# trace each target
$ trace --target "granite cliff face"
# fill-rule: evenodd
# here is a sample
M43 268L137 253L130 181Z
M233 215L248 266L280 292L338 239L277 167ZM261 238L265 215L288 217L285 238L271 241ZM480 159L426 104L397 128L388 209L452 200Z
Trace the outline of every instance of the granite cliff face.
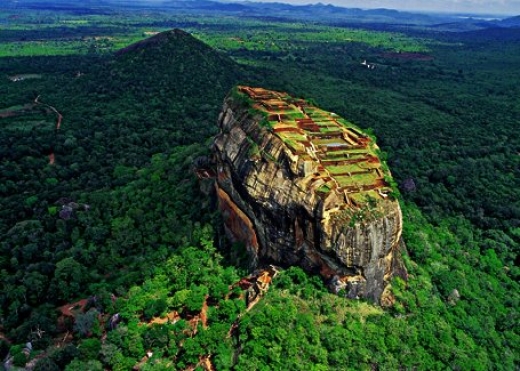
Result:
M227 231L230 237L245 244L255 263L272 262L282 265L298 265L309 271L321 274L335 292L343 289L350 298L366 298L377 303L388 304L391 299L387 284L396 271L405 279L406 273L399 254L402 226L402 214L398 203L392 196L388 182L391 174L377 156L378 148L372 139L351 123L334 114L322 110L303 100L293 98L284 93L257 88L238 87L227 96L219 120L220 132L214 140L214 152L217 164L216 188Z

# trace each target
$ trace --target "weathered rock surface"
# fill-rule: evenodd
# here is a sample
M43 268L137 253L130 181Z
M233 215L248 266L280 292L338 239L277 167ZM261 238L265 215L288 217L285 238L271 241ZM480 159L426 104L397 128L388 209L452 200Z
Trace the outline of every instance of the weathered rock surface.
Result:
M298 265L309 271L321 274L335 291L344 290L349 298L366 298L377 303L390 302L387 285L395 271L407 276L399 254L402 225L402 216L398 202L393 198L388 184L390 173L377 157L378 149L373 140L354 125L332 113L326 112L302 100L294 99L286 94L257 88L239 87L226 98L219 120L220 132L213 143L217 166L216 188L227 231L231 239L245 243L255 263L272 262L282 265Z

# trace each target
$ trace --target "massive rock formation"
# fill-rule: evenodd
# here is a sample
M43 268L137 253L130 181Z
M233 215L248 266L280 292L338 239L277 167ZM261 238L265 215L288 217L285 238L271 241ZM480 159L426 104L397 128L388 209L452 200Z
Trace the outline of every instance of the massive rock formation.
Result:
M366 298L377 303L388 301L387 285L396 270L406 276L399 253L402 225L402 215L398 202L392 197L392 190L388 183L392 179L388 170L378 157L378 148L371 137L365 134L357 127L333 113L326 112L301 99L295 99L284 93L249 87L237 87L226 98L219 120L220 132L213 143L217 166L216 188L227 231L231 239L245 243L255 262L273 262L284 266L299 265L308 271L321 273L335 292L343 289L350 298Z

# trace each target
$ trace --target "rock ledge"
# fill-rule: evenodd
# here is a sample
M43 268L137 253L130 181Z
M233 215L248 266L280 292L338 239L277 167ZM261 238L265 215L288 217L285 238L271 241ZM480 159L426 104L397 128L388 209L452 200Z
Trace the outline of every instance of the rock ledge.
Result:
M387 285L393 275L398 274L406 280L406 272L399 253L402 228L402 216L399 204L392 194L391 175L387 167L378 157L379 150L373 139L356 126L335 114L319 109L305 100L293 98L285 93L250 87L239 86L228 95L219 118L220 133L214 139L214 151L217 167L216 183L217 193L227 232L233 240L243 242L253 258L253 263L272 262L281 265L299 265L308 271L322 274L333 291L344 290L349 298L366 298L376 303L392 302Z

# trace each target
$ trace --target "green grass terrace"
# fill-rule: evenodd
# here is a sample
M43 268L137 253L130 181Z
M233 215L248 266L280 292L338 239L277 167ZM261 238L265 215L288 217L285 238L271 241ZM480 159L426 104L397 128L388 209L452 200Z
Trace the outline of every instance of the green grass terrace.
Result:
M266 115L268 122L273 133L280 138L293 154L306 161L313 159L318 163L318 173L313 174L311 189L315 189L319 194L325 194L334 189L352 194L369 192L371 197L380 198L386 198L380 191L387 188L381 163L375 152L375 145L371 138L353 124L333 113L327 112L316 107L304 100L294 99L285 93L272 91L260 88L254 88L241 86L238 91L247 95L252 102L252 107Z

